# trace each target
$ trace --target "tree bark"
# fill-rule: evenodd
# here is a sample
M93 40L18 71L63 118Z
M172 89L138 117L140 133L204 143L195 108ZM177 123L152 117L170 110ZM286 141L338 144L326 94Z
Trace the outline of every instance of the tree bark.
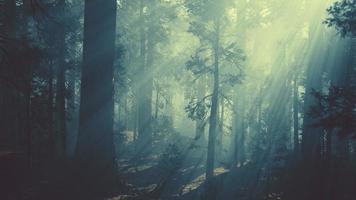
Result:
M205 133L205 128L204 119L197 119L195 123L195 129L196 127L195 133L195 137L198 142L199 145L203 145L203 143L205 140L204 131ZM199 80L198 81L199 85L197 89L197 97L198 101L200 101L205 97L206 93L206 78L204 74L203 77Z
M224 118L225 107L224 103L225 103L224 99L222 99L220 100L221 108L220 117L219 121L220 121L219 125L218 138L218 146L217 157L218 159L221 155L222 157L223 149L223 134Z
M68 115L67 118L67 129L66 134L67 132L66 141L67 145L66 146L66 152L69 157L73 157L75 149L77 137L78 129L78 106L76 105L76 101L77 97L75 92L76 88L77 77L76 76L76 69L72 68L69 72L68 77L68 95L66 101L66 106Z
M238 116L239 109L238 107L238 103L239 101L236 94L235 95L234 100L233 117L232 128L233 134L232 151L232 160L231 167L233 168L237 167L238 163L238 157L239 149L238 140L239 142L238 133L239 132L238 130L239 120L240 116Z
M156 123L158 119L159 107L159 94L160 90L158 82L156 85L156 91L155 106L155 117Z
M66 35L64 28L64 21L58 27L58 36L57 40L58 44L58 65L57 72L56 105L56 125L57 123L56 132L57 132L55 140L56 148L56 155L60 157L65 157L66 151L66 117L65 98L66 94L65 81L65 73L66 69L65 54L66 43L65 39ZM62 0L57 4L58 14L60 17L64 15L65 11L65 0Z
M25 94L24 99L25 97L25 130L27 138L26 139L26 143L28 163L29 167L32 168L33 166L33 152L32 146L33 148L32 121L32 97L31 99L32 91L32 80L33 66L30 64L25 72ZM29 34L28 31L28 22L29 18L31 15L31 7L29 3L30 2L25 1L23 4L23 12L24 12L22 24L24 33L27 38Z
M10 71L11 67L10 63L5 61L8 59L8 54L11 54L11 46L6 41L0 46L4 49L0 49L0 114L0 128L1 132L0 137L0 151L3 150L16 149L17 143L18 143L16 135L19 133L17 131L14 136L13 131L18 125L14 123L17 119L17 117L12 117L13 110L11 104L15 95L12 88L8 87L7 80L2 79L4 75ZM16 11L16 0L5 0L0 3L1 10L0 13L0 31L5 37L15 39ZM15 144L13 146L9 144Z
M153 57L152 52L153 48L153 44L148 35L145 29L145 25L142 24L140 32L140 55L141 69L139 69L139 78L138 83L139 85L137 95L138 93L138 143L137 154L142 154L143 150L152 145L152 95L153 83L152 74L149 73L152 65ZM140 16L142 21L144 22L143 10L145 6L143 0L140 0Z
M16 12L16 1L14 0L5 0L1 3L3 6L3 12L0 17L4 20L1 23L0 29L2 33L3 33L7 36L14 37L15 30Z
M83 61L82 71L79 128L79 135L76 152L76 160L78 164L78 177L80 177L81 192L85 192L85 196L95 199L110 189L115 181L115 157L113 139L113 111L114 107L113 100L113 65L115 56L116 18L116 9L117 5L115 0L85 0L84 21Z
M49 159L52 159L54 154L54 141L53 122L54 122L53 118L54 108L53 103L54 95L53 84L54 76L53 63L50 63L49 69L48 86L48 134L49 138L48 145L48 152Z
M303 127L301 150L306 173L307 173L305 182L307 182L306 186L304 190L306 193L304 199L322 199L323 191L322 193L323 188L321 168L321 138L323 134L322 128L317 127L313 126L318 120L313 118L308 114L312 106L316 105L317 101L312 94L312 89L319 90L322 88L322 80L323 68L326 62L325 57L327 48L329 49L326 45L325 36L321 34L317 34L313 36L315 41L317 45L312 50L312 54L310 58L310 62L308 67L306 83L305 88L304 107Z
M293 124L294 130L293 135L294 151L297 157L299 153L299 99L298 88L297 75L295 75L293 86Z
M208 185L210 185L214 174L215 151L215 145L217 126L218 111L219 83L219 56L220 34L220 24L219 20L215 20L215 41L213 45L214 55L214 73L213 82L214 80L213 87L213 93L211 102L212 102L211 106L209 123L210 123L209 129L208 144L207 162L206 169L206 178Z

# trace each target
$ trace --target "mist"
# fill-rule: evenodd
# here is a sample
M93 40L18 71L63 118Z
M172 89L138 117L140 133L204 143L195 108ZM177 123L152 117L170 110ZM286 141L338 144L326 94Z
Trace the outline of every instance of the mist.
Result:
M356 1L350 0L156 0L149 1L141 0L2 0L0 6L0 198L10 200L37 199L174 200L262 200L293 199L314 200L350 200L356 198L356 112L355 25Z

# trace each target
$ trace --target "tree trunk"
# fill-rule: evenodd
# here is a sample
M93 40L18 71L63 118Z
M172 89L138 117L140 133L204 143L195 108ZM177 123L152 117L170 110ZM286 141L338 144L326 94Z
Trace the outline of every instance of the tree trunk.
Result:
M313 89L317 90L321 89L321 83L322 85L321 77L322 71L320 63L316 63L321 59L320 55L316 58L311 58L315 60L316 65L310 65L309 68L306 86L304 105L304 109L303 130L303 139L302 141L303 155L305 159L313 159L309 161L313 161L315 157L320 157L319 153L321 132L321 128L316 128L312 126L316 121L308 115L309 109L310 111L311 106L315 105L316 100L311 93Z
M69 71L68 78L68 96L66 102L67 114L68 112L67 121L67 129L66 133L67 133L66 141L67 145L66 148L66 152L69 157L73 157L75 149L77 137L78 129L78 108L75 103L77 98L75 92L76 84L77 80L76 75L76 69L72 69Z
M315 105L316 105L317 101L313 95L312 97L312 89L319 90L322 88L322 81L323 67L326 63L325 58L326 54L326 50L330 48L324 45L326 44L324 36L320 34L317 34L313 37L316 37L316 41L317 46L312 49L313 53L310 58L310 61L307 72L307 76L305 88L304 106L303 129L302 142L301 146L303 161L305 164L305 170L307 174L306 183L304 191L306 192L304 199L322 199L323 191L322 193L323 188L321 168L321 145L322 129L318 127L313 126L317 120L313 118L309 115L310 108Z
M32 78L28 77L28 80L25 82L28 82L28 88L26 89L25 96L25 121L26 125L25 130L27 138L26 137L27 156L29 168L32 168L33 164L33 148L32 150L33 144L32 125L32 113L31 104L32 98L31 100L32 88Z
M195 123L195 129L196 127L195 134L195 138L198 142L198 145L203 145L205 139L204 135L205 129L204 119L197 119ZM204 76L199 80L198 81L199 85L197 89L197 97L198 101L200 101L205 97L206 93L206 77Z
M240 135L238 144L239 148L238 161L241 165L243 165L246 159L245 150L245 144L246 126L246 120L244 118L244 113L242 109L242 114L241 116L240 114L241 125L239 129ZM239 108L241 109L243 108Z
M129 130L130 124L129 126L129 121L130 117L128 103L128 96L127 93L124 97L124 109L125 113L124 118L124 124L126 128L126 130Z
M154 128L153 126L154 134L155 134L154 137L158 136L158 127L159 123L158 119L159 111L159 99L160 87L158 81L157 81L155 85L156 85L156 89L155 102L155 106L154 123L153 124Z
M10 70L12 66L9 62L6 62L7 54L11 54L11 46L6 44L11 43L6 41L1 45L7 53L0 49L0 99L0 128L1 132L0 137L0 151L3 150L16 149L18 142L16 135L19 133L15 131L15 135L13 134L14 130L18 124L14 123L18 117L11 115L15 112L12 108L11 104L14 103L12 99L13 99L15 95L12 88L9 87L6 79L3 83L3 78ZM0 14L0 33L4 36L8 38L15 39L16 6L16 0L5 0L0 3L0 7L2 7ZM21 112L20 110L16 112Z
M58 60L57 76L56 103L56 124L57 122L56 132L57 132L55 140L56 146L56 153L59 157L63 157L65 156L66 148L66 118L65 97L66 93L65 88L65 72L66 68L65 59L65 33L62 27L60 27L58 39L59 44L58 47L59 51ZM58 9L63 9L64 5L63 5Z
M115 181L115 157L113 139L113 111L114 107L113 100L113 65L115 56L116 18L116 0L85 0L84 21L83 63L82 70L79 129L79 135L76 152L76 160L78 164L78 172L80 179L81 192L85 193L85 196L95 199L110 189ZM97 31L101 31L99 35Z
M213 93L211 102L212 102L211 106L209 123L210 123L209 129L208 144L207 162L206 169L206 176L207 184L211 186L211 182L214 175L214 171L215 149L215 145L217 126L218 111L219 83L219 63L220 29L220 24L219 20L216 20L215 25L215 31L216 29L215 36L215 41L213 46L214 54L214 73L213 82L214 80L213 87Z
M147 76L149 73L152 62L152 44L147 34L143 24L140 31L140 55L141 69L139 69L138 96L138 143L137 154L142 154L143 150L151 146L152 142L152 89L153 81L151 75ZM143 0L140 0L140 16L142 21L144 21L143 13L144 5Z
M33 164L33 152L32 146L33 148L32 121L32 101L31 97L32 93L32 74L33 66L30 64L25 72L25 98L25 132L27 137L26 140L27 155L29 167L32 168ZM24 16L22 23L23 29L26 36L26 37L29 35L28 30L28 22L29 18L31 15L31 7L29 3L30 2L25 1L23 4L23 8Z
M54 122L53 118L54 108L53 103L54 95L53 84L54 76L53 63L50 63L49 69L48 86L48 128L49 141L48 142L48 152L49 159L52 159L54 155L54 141L53 122Z
M225 110L224 99L222 99L220 100L221 104L221 108L220 117L219 121L220 121L219 125L218 138L218 145L217 158L220 158L220 162L221 160L220 156L221 157L223 154L223 134L224 118L224 114Z
M332 135L332 130L325 130L325 157L324 157L327 164L328 165L331 160L331 156L332 152L331 151L332 137L331 133Z
M153 85L153 74L148 72L151 72L152 70L154 58L154 45L152 40L153 39L149 37L149 33L153 32L153 30L149 30L146 34L147 34L146 39L147 37L147 60L145 72L145 78L147 78L147 82L144 85L144 96L145 114L146 127L144 133L147 137L147 141L149 146L152 145L153 139L153 124L152 107Z
M298 156L299 152L299 99L298 88L297 75L295 75L293 86L293 124L294 130L293 135L294 151L296 156Z
M7 36L12 38L13 37L14 37L15 30L16 12L16 1L14 0L4 0L0 5L4 6L3 7L3 11L4 11L0 16L2 20L3 18L3 22L1 22L0 31L3 33Z
M235 93L234 101L233 115L232 130L233 134L232 151L232 160L231 167L233 168L237 167L238 163L239 146L238 144L239 140L238 136L239 130L238 132L239 120L240 116L238 116L239 108L238 103L239 101L236 94Z
M133 127L134 141L137 141L138 139L138 100L136 99L135 103L133 105ZM138 96L137 94L136 97Z

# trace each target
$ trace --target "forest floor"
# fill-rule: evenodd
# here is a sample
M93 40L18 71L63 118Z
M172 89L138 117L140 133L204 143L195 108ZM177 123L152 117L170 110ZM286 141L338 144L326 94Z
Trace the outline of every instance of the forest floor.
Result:
M174 152L169 159L163 159L162 155L170 155L170 154L165 154L166 150L162 149L158 150L137 160L132 152L127 152L125 157L118 160L119 172L119 177L123 182L128 190L117 194L107 200L199 200L204 199L205 192L205 169L206 151L201 148L194 148L175 156ZM268 162L269 158L259 163L255 163L247 161L242 165L231 167L218 161L215 169L214 186L214 199L219 200L290 200L303 199L307 200L312 198L299 198L297 194L304 190L308 190L308 176L305 171L297 167L302 164L297 161L292 162L287 160L286 162L290 164L281 168L275 166L276 162L273 160ZM8 155L6 163L12 163L16 161L16 164L6 165L2 162L0 173L0 177L5 178L1 185L0 192L12 192L12 198L5 198L5 200L20 200L24 199L29 200L67 199L72 194L63 194L66 198L59 197L65 190L57 187L62 185L55 185L44 178L39 179L37 175L42 172L31 173L26 171L22 166L25 166L18 159ZM323 180L328 180L330 184L326 184L330 190L322 193L329 194L333 194L334 197L329 200L354 200L356 195L354 188L356 184L356 172L354 166L342 165L336 161L332 163L333 173L326 171L319 175L330 174L329 179L317 177L319 186L325 184ZM54 177L61 179L56 182L69 184L70 177L66 171ZM182 158L181 162L176 162L178 158ZM58 194L56 199L52 195ZM26 177L30 174L35 177ZM18 166L22 168L15 168L12 166ZM273 166L267 163L273 163Z
M162 167L158 156L151 156L134 163L131 163L129 159L122 159L119 161L120 171L120 177L133 187L135 187L138 195L122 195L111 198L110 200L143 199L181 200L198 200L204 198L205 168L205 158L206 152L197 150L187 154L179 168L170 172L165 171ZM268 181L267 171L259 165L246 162L244 165L231 168L221 164L215 168L214 184L216 184L215 199L231 200L236 199L242 200L281 199L282 193L272 185L266 184L267 182L272 183L273 179ZM268 193L266 197L263 196Z
M206 160L204 159L195 159L196 162L187 162L185 166L174 173L160 191L156 196L146 195L154 191L166 177L163 174L156 163L149 159L150 160L141 165L129 168L124 172L122 172L122 176L125 180L129 180L129 184L134 185L143 194L135 199L147 199L182 200L189 200L202 199L204 194L205 172L204 163L201 162ZM254 167L247 165L229 170L222 167L215 168L215 183L217 187L215 199L222 199L226 200L239 198L237 199L246 200L259 199L260 193L265 191L257 191L261 189L260 180L263 180L263 170L251 169ZM276 192L271 194L270 198L265 199L279 199L280 195ZM124 196L112 198L111 200L125 199ZM257 172L255 170L260 171L260 174L253 172ZM262 190L266 189L262 185Z
M300 160L296 160L293 153L289 153L283 158L277 158L283 160L284 165L279 165L277 161L272 157L265 157L259 162L250 162L248 161L241 165L233 167L227 166L218 161L215 169L214 186L214 199L219 200L298 200L303 199L307 200L311 199L349 200L355 200L356 192L352 187L356 185L356 173L352 166L348 167L341 165L336 161L332 164L333 172L323 170L316 172L317 175L309 176ZM110 200L197 200L206 199L205 182L205 167L206 152L202 150L194 150L189 152L184 156L184 160L178 168L172 171L168 172L162 166L159 155L152 156L133 162L128 159L121 159L119 162L121 178L128 184L136 189L136 194L131 195L121 195L111 198ZM319 197L312 196L318 193ZM311 181L313 176L316 181Z

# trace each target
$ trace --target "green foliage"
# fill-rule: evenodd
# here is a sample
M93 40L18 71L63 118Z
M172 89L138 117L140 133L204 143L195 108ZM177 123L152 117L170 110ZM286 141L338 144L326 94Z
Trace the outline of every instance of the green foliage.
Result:
M354 0L341 0L343 1L336 2L330 7L327 10L330 16L326 19L324 23L325 23L330 27L335 27L336 29L343 37L348 36L355 36L356 34L356 1Z
M189 32L193 34L195 36L199 38L201 42L207 41L211 43L212 41L213 43L213 30L209 29L209 28L206 23L196 20L198 21L191 21L190 24L188 31Z
M318 104L312 107L309 112L310 115L319 121L313 125L318 126L323 128L329 130L337 129L339 135L344 136L351 135L356 139L356 88L352 87L339 87L331 86L327 94L314 90L312 94L318 100Z
M220 84L221 90L219 93L223 98L227 97L222 90L227 90L237 84L241 84L244 76L243 69L246 59L246 55L236 42L228 40L224 37L225 32L229 28L226 22L228 19L228 9L233 7L232 1L226 0L222 1L206 0L194 1L189 0L185 1L185 5L191 17L190 25L188 31L200 40L200 45L196 50L194 55L186 63L186 69L192 73L194 77L193 83L194 82L207 75L214 75L215 56L218 55ZM189 118L195 120L204 120L208 114L211 102L207 99L212 96L210 94L202 99L195 97L190 98L189 104L184 108Z
M226 7L232 4L232 0L187 0L185 1L185 5L187 8L189 13L198 16L203 20L205 21L212 20L219 18L224 14Z
M207 57L204 58L202 55L199 55L208 49L204 48L199 48L196 53L195 55L191 56L191 59L186 62L186 69L192 72L194 76L199 76L206 73L210 73L212 72L212 68L209 64L209 58Z
M222 48L221 47L221 52L225 60L235 66L239 67L244 63L242 62L246 61L246 56L243 50L235 43L232 43L227 46L228 47Z
M211 104L208 100L206 99L212 95L204 97L202 100L198 100L197 98L192 98L189 103L185 108L185 110L188 114L188 117L193 120L202 120L206 119L208 113L211 106Z

